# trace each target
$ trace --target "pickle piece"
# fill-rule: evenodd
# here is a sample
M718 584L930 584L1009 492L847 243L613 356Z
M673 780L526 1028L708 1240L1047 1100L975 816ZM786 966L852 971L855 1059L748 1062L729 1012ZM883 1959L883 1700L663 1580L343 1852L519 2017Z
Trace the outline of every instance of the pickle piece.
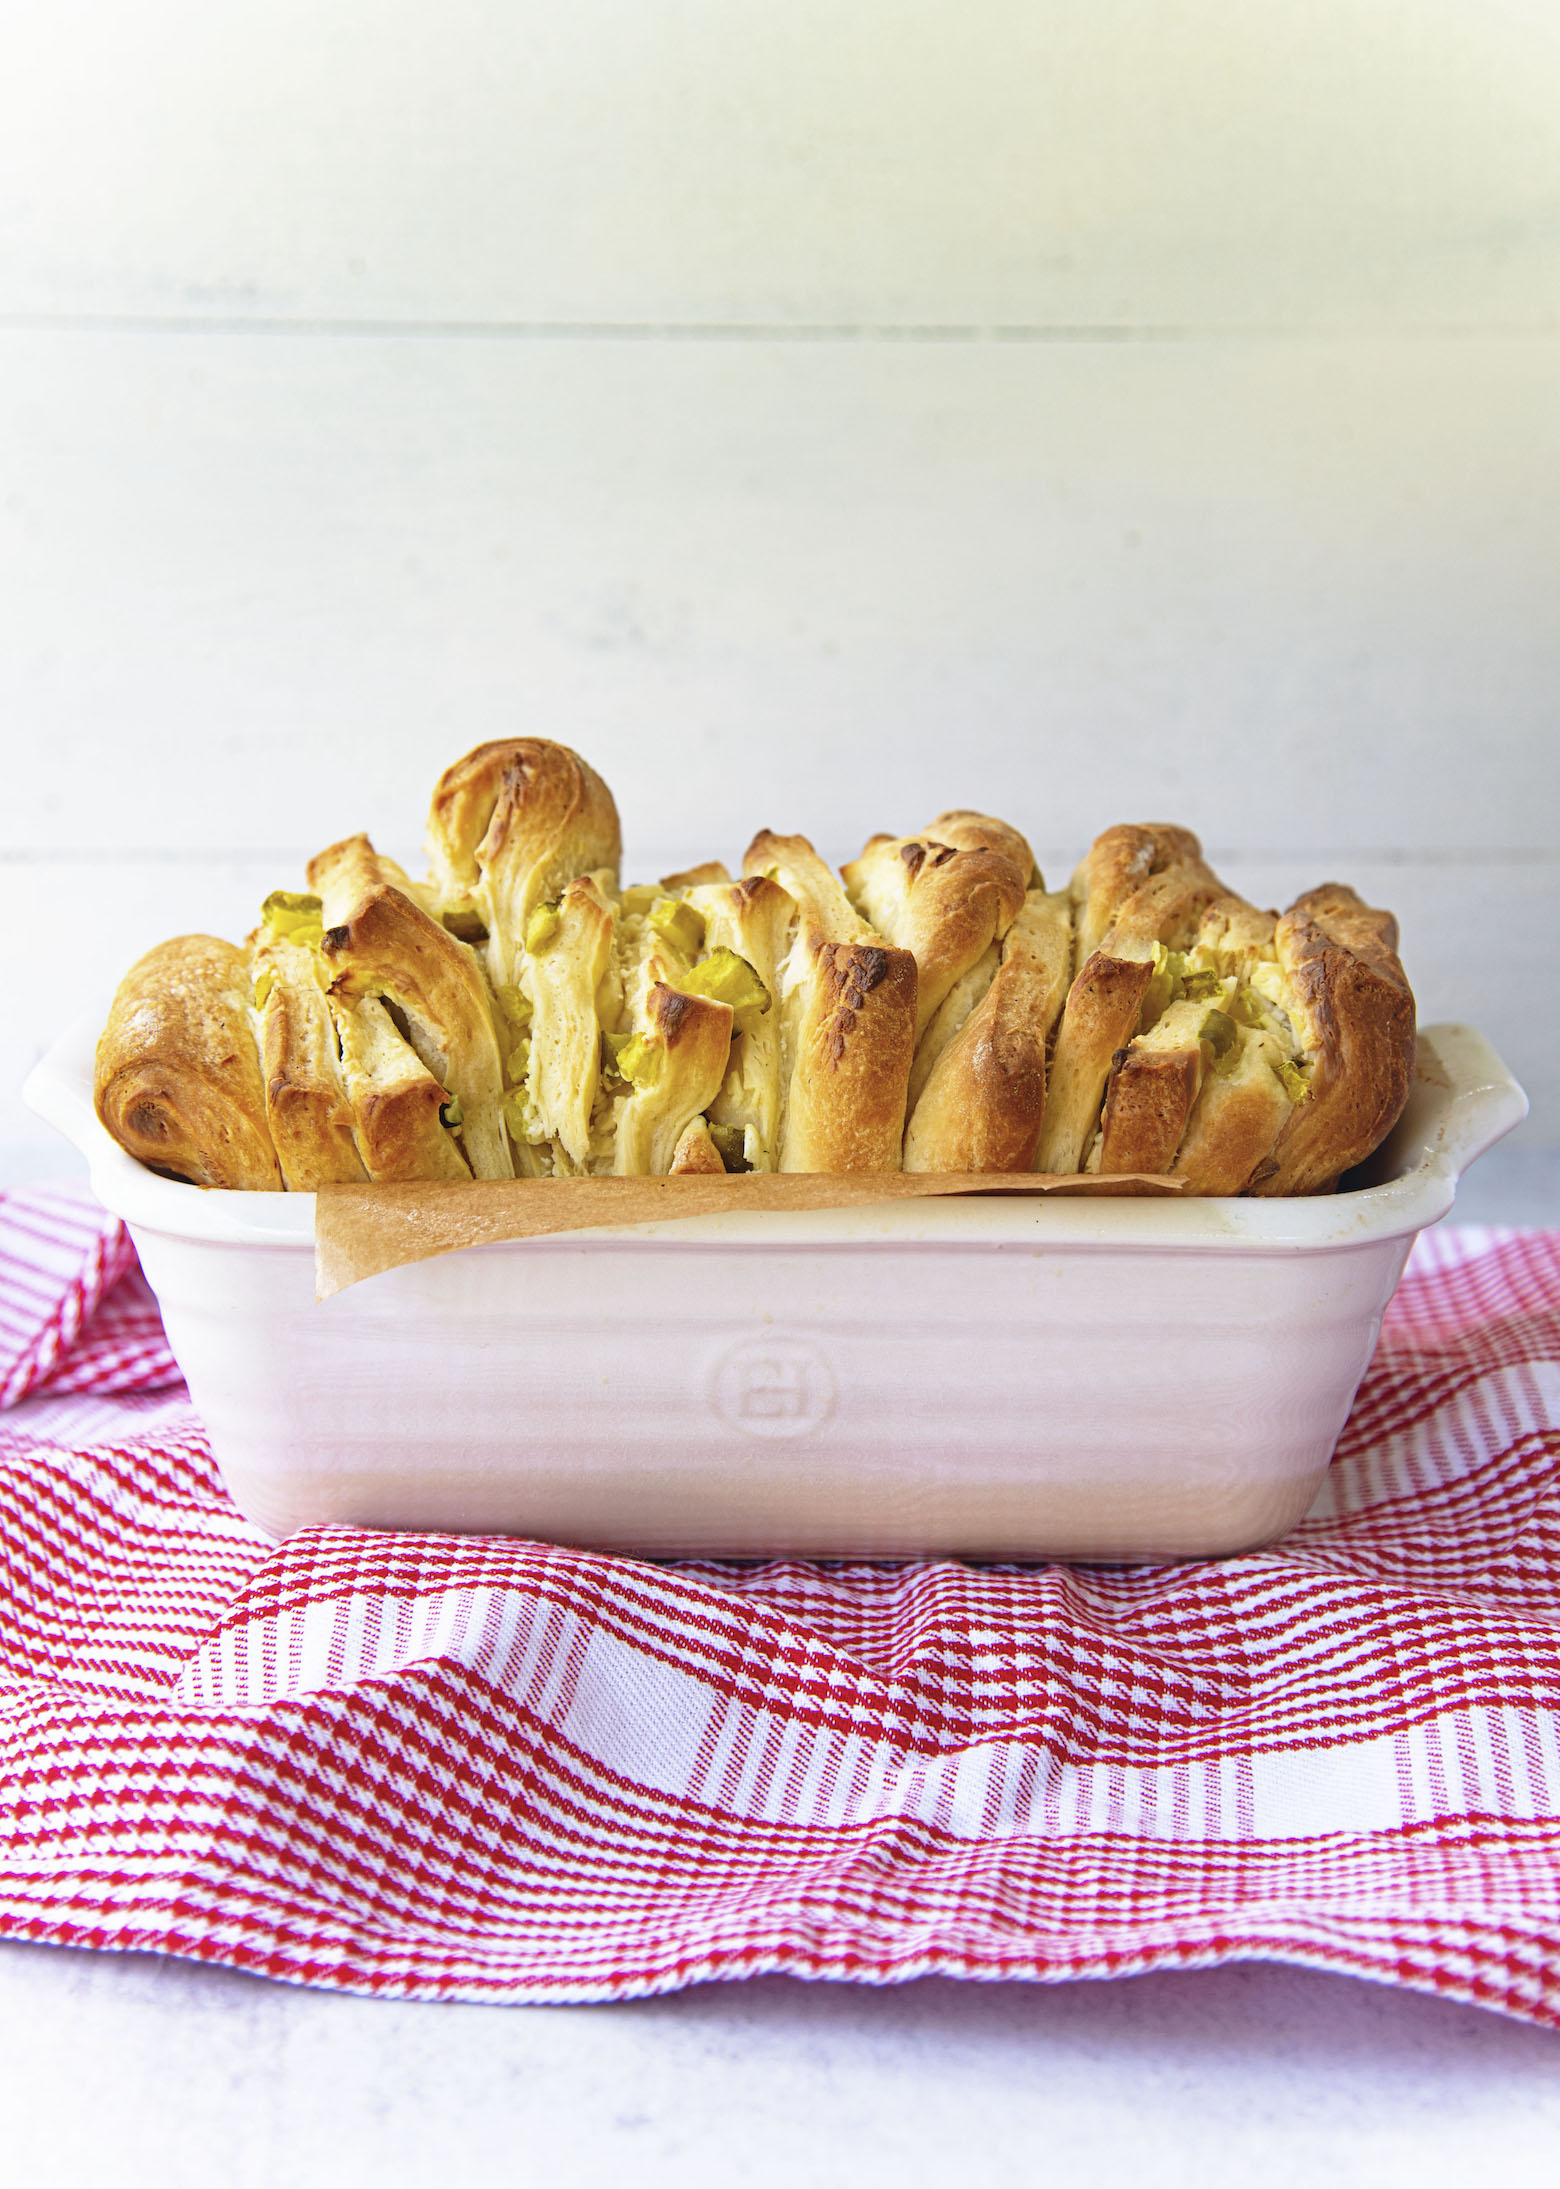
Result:
M464 1118L462 1106L458 1098L452 1098L440 1106L439 1115L440 1123L450 1130L458 1130L464 1125Z
M263 1008L274 985L274 975L267 970L261 974L254 983L253 996L253 1004L255 1009L259 1010Z
M664 1050L649 1044L642 1035L634 1035L616 1053L614 1068L618 1075L638 1090L647 1090L656 1086L660 1079L664 1063Z
M261 910L264 924L275 938L318 949L323 940L322 900L316 895L274 890L264 901Z
M768 1012L771 1001L769 992L750 962L729 948L721 947L712 951L675 984L681 992L705 997L727 1004L736 1012L752 1010Z
M526 1145L525 1122L526 1096L523 1088L515 1087L502 1097L500 1108L504 1124L512 1141L518 1146Z
M1308 1092L1308 1082L1302 1069L1291 1060L1286 1059L1272 1063L1271 1068L1291 1100L1297 1104L1303 1100Z
M622 891L620 900L623 913L627 916L643 916L648 914L654 904L665 894L657 885L631 885Z
M495 991L497 1000L505 1016L516 1029L523 1029L530 1025L532 1017L532 1005L521 989L513 983L506 983L498 986Z
M1204 1017L1199 1030L1199 1039L1210 1044L1216 1058L1225 1056L1237 1039L1237 1028L1235 1022L1222 1009L1210 1009Z
M561 926L561 912L558 903L544 903L536 906L528 919L524 939L526 949L534 955L546 948L556 936Z
M706 924L704 917L694 906L674 898L661 896L654 899L647 918L652 929L690 958L696 957L703 946Z
M510 1052L506 1062L507 1075L511 1081L519 1083L524 1081L528 1073L531 1053L531 1041L523 1037Z
M724 1167L728 1173L748 1172L752 1167L746 1156L746 1131L742 1126L711 1124L709 1130L711 1140L721 1158Z
M1240 1024L1250 1028L1260 1028L1265 1025L1267 1016L1261 998L1255 990L1245 983L1240 983L1228 1006L1230 1015Z
M1184 977L1187 961L1183 953L1172 951L1157 941L1152 944L1154 970L1144 996L1137 1028L1142 1033L1151 1030L1171 1004L1181 999L1184 992Z

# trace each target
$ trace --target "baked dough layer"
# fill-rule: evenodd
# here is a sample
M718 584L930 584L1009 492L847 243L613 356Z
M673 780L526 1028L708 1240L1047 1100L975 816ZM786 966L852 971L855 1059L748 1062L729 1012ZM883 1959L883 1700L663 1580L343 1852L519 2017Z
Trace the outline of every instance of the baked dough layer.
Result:
M1119 825L1097 837L1065 890L1047 892L1026 835L1004 818L953 807L913 836L874 835L838 876L803 834L759 831L735 881L716 859L631 889L619 882L620 828L610 790L578 755L542 739L482 744L441 776L428 814L429 877L418 882L361 834L335 842L308 864L308 893L274 892L242 948L208 936L177 937L143 956L122 981L97 1052L97 1113L127 1151L166 1174L223 1189L307 1191L336 1182L757 1170L1169 1172L1200 1194L1327 1192L1381 1142L1405 1102L1414 1054L1414 1007L1391 918L1339 883L1305 893L1281 915L1251 906L1219 883L1192 832L1170 823Z
M265 1092L250 1014L251 979L245 954L219 938L192 934L160 943L136 962L119 986L96 1054L94 1096L98 1116L122 1148L148 1166L207 1188L278 1191L284 1183L266 1118Z
M1365 1160L1391 1129L1407 1100L1415 1049L1415 1005L1397 953L1398 927L1391 913L1367 906L1351 888L1334 882L1302 895L1277 922L1274 952L1283 977L1280 991L1309 1070L1307 1096L1296 1104L1248 1189L1259 1195L1300 1195L1333 1190L1343 1173Z

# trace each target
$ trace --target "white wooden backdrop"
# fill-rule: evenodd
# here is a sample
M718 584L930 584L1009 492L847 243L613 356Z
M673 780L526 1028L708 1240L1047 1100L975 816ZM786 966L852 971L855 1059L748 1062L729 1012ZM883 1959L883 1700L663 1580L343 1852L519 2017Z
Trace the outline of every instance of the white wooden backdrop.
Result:
M1011 812L1059 871L1111 819L1183 818L1261 901L1336 875L1398 909L1423 1010L1484 1024L1532 1089L1531 1146L1560 1144L1560 1055L1549 978L1560 905L1560 15L1551 0L962 0L573 0L138 0L0 4L0 1059L0 1178L69 1162L14 1098L30 1058L150 940L190 926L237 934L310 848L359 825L410 852L437 769L479 738L524 729L576 742L615 785L637 865L736 851L756 824L805 828L836 855L958 802Z

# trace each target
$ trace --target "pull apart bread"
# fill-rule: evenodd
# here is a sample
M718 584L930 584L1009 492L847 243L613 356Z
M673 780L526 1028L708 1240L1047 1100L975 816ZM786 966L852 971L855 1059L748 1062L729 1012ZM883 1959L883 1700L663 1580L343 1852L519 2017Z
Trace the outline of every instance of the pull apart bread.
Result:
M1219 883L1190 832L1169 826L1114 827L1097 840L1066 890L1047 891L1026 838L1000 818L954 809L913 837L874 836L838 878L802 835L757 834L735 879L716 861L646 886L621 887L619 818L608 786L566 747L528 738L481 745L439 779L428 818L429 877L419 883L360 834L311 860L305 893L273 892L243 947L196 935L159 944L125 976L97 1051L97 1113L123 1148L156 1171L207 1187L307 1191L330 1183L732 1171L1169 1173L1200 1194L1327 1192L1386 1135L1405 1102L1414 1054L1414 1001L1398 960L1396 923L1338 884L1307 893L1281 915L1257 911Z

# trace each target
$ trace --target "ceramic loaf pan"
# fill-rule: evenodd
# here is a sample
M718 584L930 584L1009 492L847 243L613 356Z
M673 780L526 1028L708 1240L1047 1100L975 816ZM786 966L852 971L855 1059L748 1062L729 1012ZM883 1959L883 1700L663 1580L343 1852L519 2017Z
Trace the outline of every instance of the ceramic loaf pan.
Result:
M952 1199L814 1214L716 1217L481 1247L395 1269L315 1303L312 1196L202 1191L145 1172L98 1125L90 1100L96 1017L67 1036L33 1073L27 1099L86 1153L97 1195L128 1224L228 1487L244 1514L279 1536L319 1523L519 1535L643 1554L905 1556L1142 1561L1238 1552L1286 1532L1314 1499L1415 1234L1448 1212L1460 1170L1526 1113L1526 1098L1484 1039L1460 1025L1424 1029L1410 1103L1363 1189L1311 1200Z

